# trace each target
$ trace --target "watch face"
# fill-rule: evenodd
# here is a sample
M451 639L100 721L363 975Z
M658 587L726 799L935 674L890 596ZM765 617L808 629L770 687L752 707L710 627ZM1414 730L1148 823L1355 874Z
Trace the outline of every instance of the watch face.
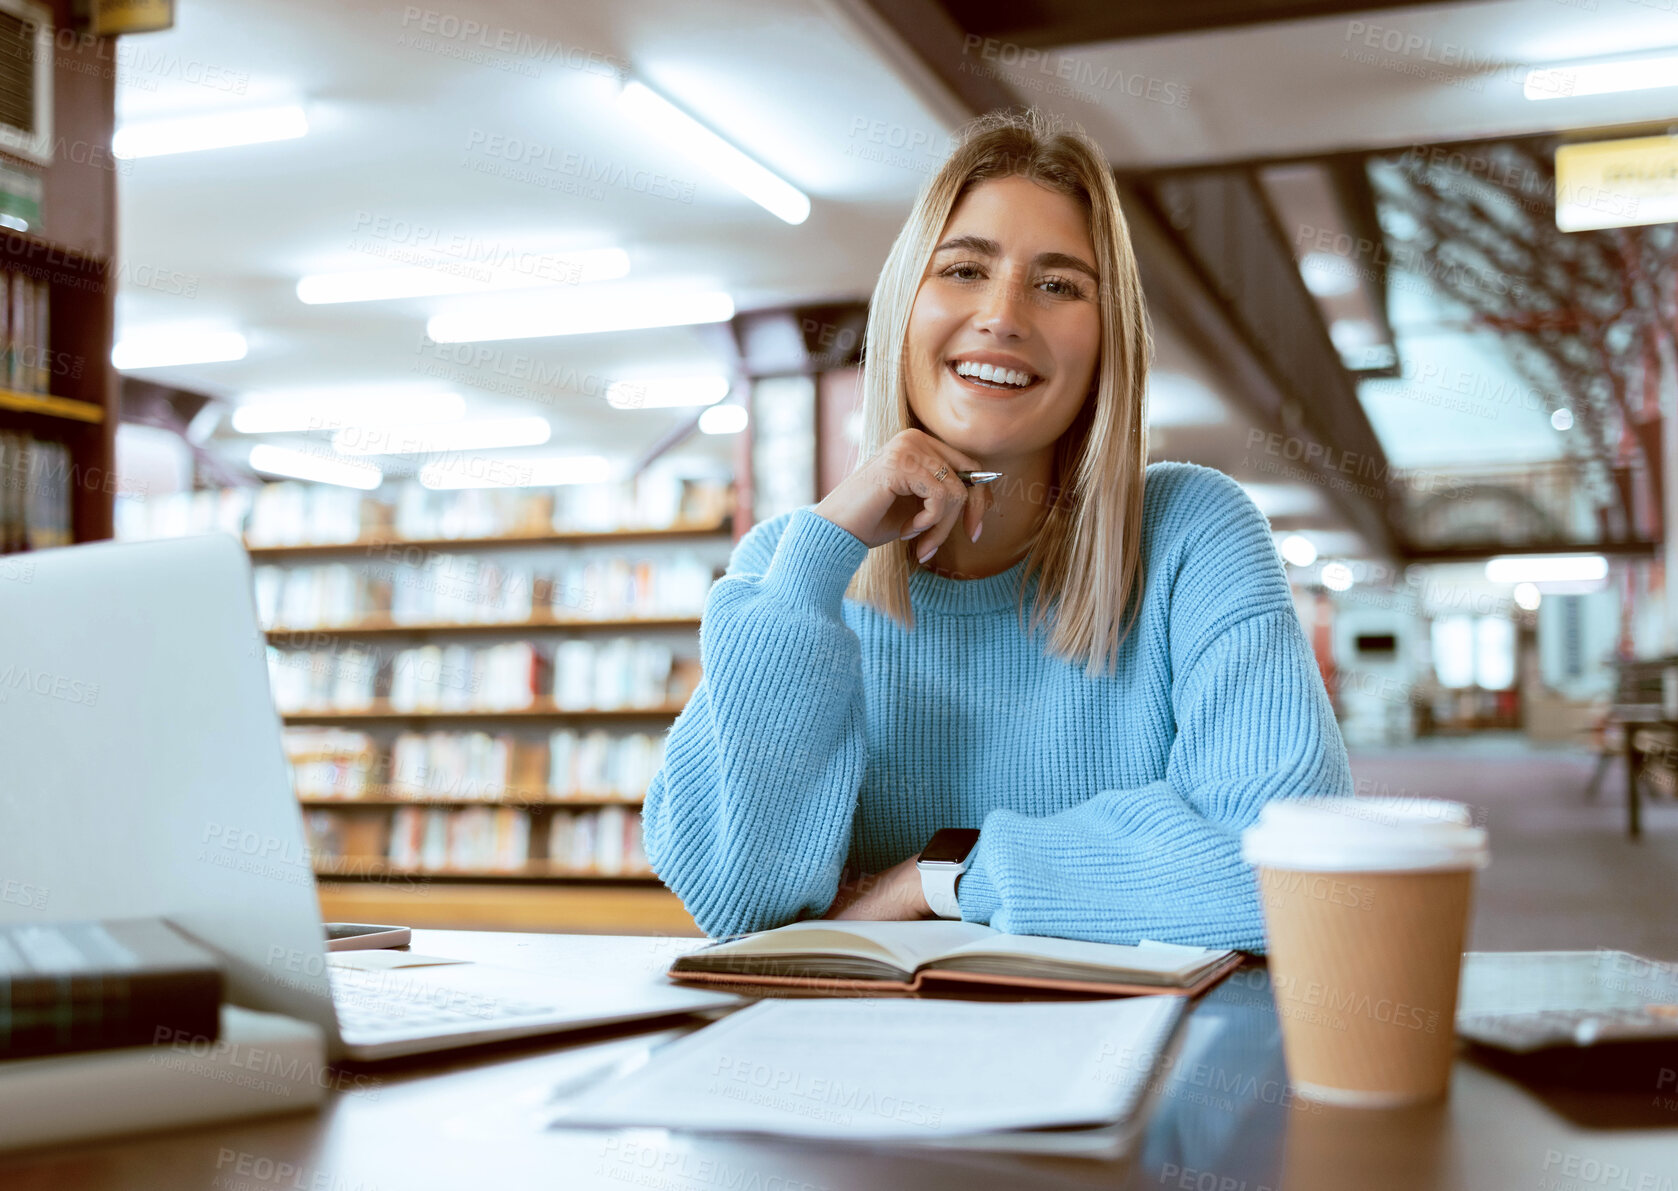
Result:
M937 831L919 857L921 863L956 864L965 860L976 845L980 836L979 829L944 829Z

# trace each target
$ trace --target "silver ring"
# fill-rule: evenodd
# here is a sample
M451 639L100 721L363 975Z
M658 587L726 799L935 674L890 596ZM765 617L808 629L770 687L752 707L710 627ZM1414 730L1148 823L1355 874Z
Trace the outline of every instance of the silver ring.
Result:
M946 465L942 466L934 476L935 481L941 482L948 474L948 466Z

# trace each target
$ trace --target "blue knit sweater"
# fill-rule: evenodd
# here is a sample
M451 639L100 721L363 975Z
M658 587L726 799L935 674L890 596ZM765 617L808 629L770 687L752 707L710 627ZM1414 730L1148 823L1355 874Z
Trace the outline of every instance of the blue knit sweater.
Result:
M843 595L869 548L808 506L754 526L737 545L727 572L709 591L699 635L703 680L669 732L665 761L644 799L645 847L653 867L710 936L765 929L826 912L844 871L878 872L916 853L940 827L980 827L981 839L957 890L963 917L1004 931L1128 943L1140 939L1261 950L1264 940L1255 880L1239 855L1239 835L1269 798L1352 792L1347 757L1263 514L1231 478L1190 464L1156 463L1146 471L1142 545L1145 583L1139 618L1122 647L1116 669L1092 681L1082 665L1045 655L1042 625L1028 640L1014 610L1025 563L992 577L956 581L916 568L909 579L917 626L907 633L883 613Z

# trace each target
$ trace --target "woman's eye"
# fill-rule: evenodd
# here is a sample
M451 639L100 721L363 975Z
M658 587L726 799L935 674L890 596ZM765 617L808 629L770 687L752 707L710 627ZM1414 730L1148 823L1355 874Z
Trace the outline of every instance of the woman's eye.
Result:
M1082 292L1075 282L1065 278L1052 277L1044 279L1041 285L1057 287L1048 291L1054 295L1061 297L1074 298L1082 296Z
M972 279L980 271L978 266L970 263L952 265L944 271L943 276L952 277L962 274L967 275L958 278L964 280Z

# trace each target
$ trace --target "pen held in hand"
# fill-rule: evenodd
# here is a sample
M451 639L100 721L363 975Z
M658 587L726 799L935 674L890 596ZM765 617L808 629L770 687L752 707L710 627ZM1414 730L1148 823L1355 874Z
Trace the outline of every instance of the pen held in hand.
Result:
M993 471L963 470L957 470L955 474L965 486L971 487L989 483L1001 478L1004 473Z

